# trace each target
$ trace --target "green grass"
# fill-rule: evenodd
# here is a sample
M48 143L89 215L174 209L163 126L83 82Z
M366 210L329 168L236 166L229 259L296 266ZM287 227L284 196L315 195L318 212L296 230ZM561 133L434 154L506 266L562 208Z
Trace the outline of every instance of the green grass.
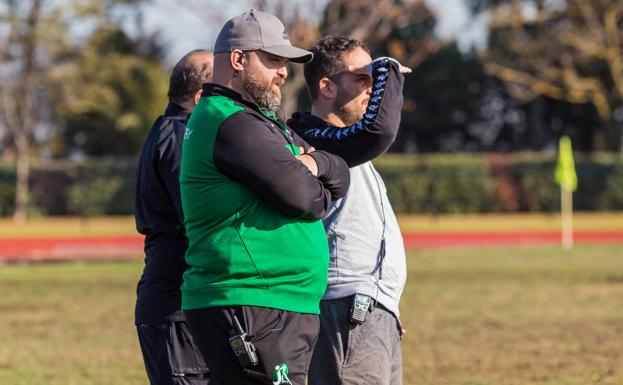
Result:
M0 266L0 342L0 385L78 385L145 384L146 380L133 324L133 308L136 280L141 270L141 264L136 263L25 265L12 265Z
M596 380L601 384L623 384L623 252L620 246L580 246L569 252L563 252L557 247L420 251L411 254L409 262L409 281L402 298L403 320L408 332L403 343L405 371L405 384L416 385L536 384L543 385L586 385Z
M405 385L552 385L623 384L623 252L620 245L596 246L580 245L570 252L564 252L556 247L525 247L478 249L420 250L409 254L409 279L401 305L403 325L408 330L402 342ZM135 283L142 267L140 262L121 263L6 265L0 267L0 385L46 385L145 384L146 380L133 325L133 310Z

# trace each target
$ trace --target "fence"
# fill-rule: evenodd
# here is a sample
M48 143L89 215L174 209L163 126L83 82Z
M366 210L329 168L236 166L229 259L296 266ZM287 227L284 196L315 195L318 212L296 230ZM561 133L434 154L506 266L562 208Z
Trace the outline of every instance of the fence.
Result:
M519 154L429 155L423 156L387 155L374 162L383 177L395 212L429 214L495 212L549 212L559 210L560 200L558 187L553 182L555 155L521 153ZM134 204L134 189L137 160L128 158L91 159L81 162L59 161L34 164L31 174L31 214L52 215L80 215L84 216L130 214ZM596 154L576 159L579 187L574 196L575 210L590 211L623 210L623 162L614 155ZM14 206L15 176L12 164L0 163L0 216L11 215Z

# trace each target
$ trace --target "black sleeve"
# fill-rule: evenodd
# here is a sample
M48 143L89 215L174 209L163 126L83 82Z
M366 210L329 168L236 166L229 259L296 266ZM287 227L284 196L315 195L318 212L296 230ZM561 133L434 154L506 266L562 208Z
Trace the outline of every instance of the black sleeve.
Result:
M328 126L309 129L303 132L301 136L312 146L340 156L346 161L349 167L353 167L373 159L385 153L395 140L400 123L403 100L402 93L404 78L400 72L398 63L387 58L372 62L373 83L372 92L368 106L362 120L351 126L337 129Z
M322 150L317 150L309 154L315 160L318 167L318 178L329 191L331 191L333 200L343 197L348 189L349 185L349 175L343 175L344 172L348 173L348 168L344 169L341 167L333 167L334 164L346 164L344 160L338 156ZM310 145L294 132L292 132L293 141L298 146L303 148L305 153L309 150Z
M213 156L215 165L221 172L257 193L260 197L286 216L321 219L325 216L331 204L331 200L339 197L323 185L322 178L337 178L343 189L338 191L342 196L349 184L349 174L347 164L340 158L329 154L318 163L319 177L315 177L280 141L267 125L251 114L237 113L223 122L217 134Z
M179 182L182 147L182 139L184 127L183 122L171 121L168 127L163 128L157 144L158 152L158 174L171 198L175 208L179 225L183 223L183 214L181 204L180 187Z

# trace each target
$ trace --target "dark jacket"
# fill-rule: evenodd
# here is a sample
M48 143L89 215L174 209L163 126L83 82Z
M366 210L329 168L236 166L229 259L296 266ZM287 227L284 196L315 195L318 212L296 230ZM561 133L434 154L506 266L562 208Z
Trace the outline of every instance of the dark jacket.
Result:
M140 233L145 235L145 266L137 288L137 301L135 311L135 323L140 324L152 324L164 322L164 317L176 310L180 310L181 298L180 288L183 273L187 267L184 259L187 243L183 228L183 217L180 198L179 179L183 133L190 114L178 105L171 103L167 106L165 113L154 122L142 150L138 168L135 203L135 217L137 229Z
M204 85L203 95L188 123L184 139L180 179L186 231L189 241L186 259L191 267L185 272L182 290L182 310L221 306L242 305L259 306L304 313L318 313L319 301L326 288L328 253L327 241L320 219L327 213L332 201L344 196L349 184L349 171L343 159L321 150L311 154L318 166L318 176L314 176L296 157L300 147L307 149L308 145L272 114L245 100L233 90L213 84Z

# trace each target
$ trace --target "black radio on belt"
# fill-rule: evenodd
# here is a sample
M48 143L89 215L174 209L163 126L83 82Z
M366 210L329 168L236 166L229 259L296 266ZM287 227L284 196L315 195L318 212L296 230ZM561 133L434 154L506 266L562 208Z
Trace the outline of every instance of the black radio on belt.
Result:
M250 340L246 332L242 328L236 316L233 314L233 319L236 333L229 338L229 343L235 355L242 366L246 368L252 366L257 365L259 361L257 355L255 346Z
M371 304L371 297L363 294L354 294L350 310L350 322L356 324L360 324L364 322L369 309Z

